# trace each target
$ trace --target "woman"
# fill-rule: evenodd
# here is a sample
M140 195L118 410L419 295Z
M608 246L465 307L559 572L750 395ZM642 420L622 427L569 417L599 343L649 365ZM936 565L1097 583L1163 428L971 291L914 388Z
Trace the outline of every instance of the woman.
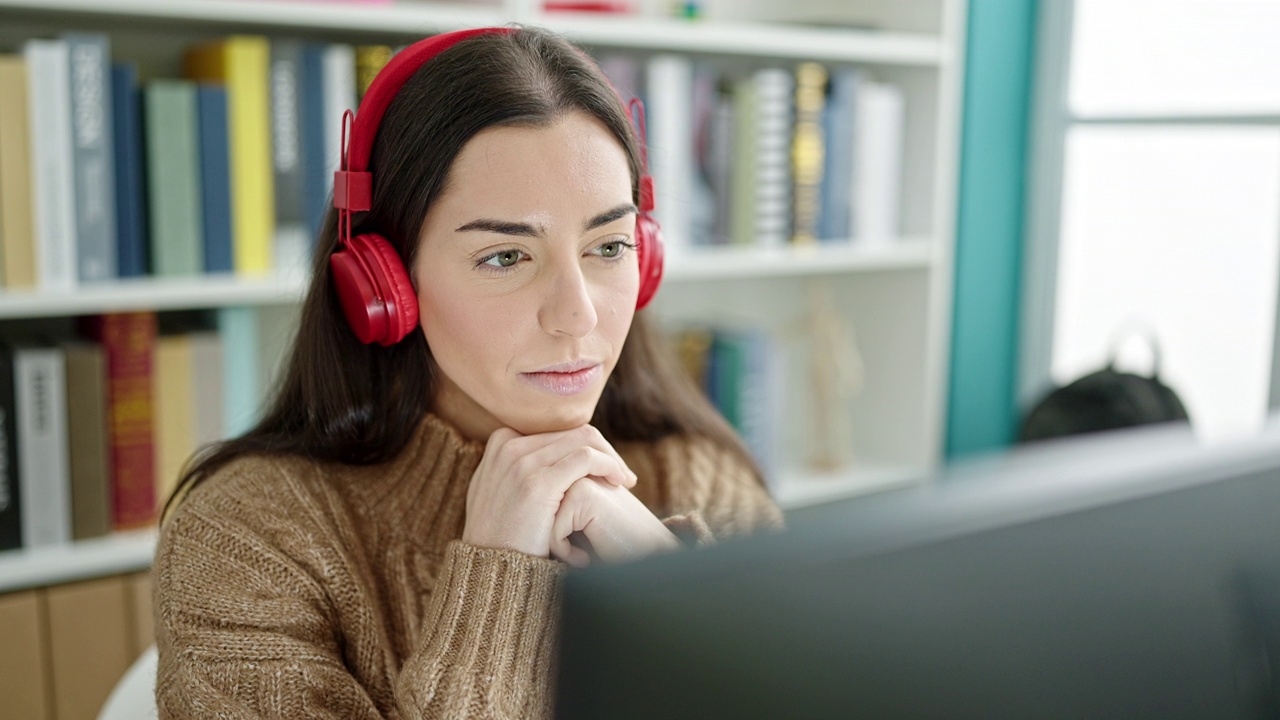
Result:
M649 208L641 157L623 106L596 66L572 46L543 31L507 28L440 36L409 48L422 62L392 62L366 95L352 131L348 173L341 173L285 377L258 427L200 455L181 481L182 498L168 507L155 562L159 706L162 717L548 717L559 583L567 565L632 558L781 522L742 443L663 353L636 309L657 279L641 280L642 254L660 249L636 210Z

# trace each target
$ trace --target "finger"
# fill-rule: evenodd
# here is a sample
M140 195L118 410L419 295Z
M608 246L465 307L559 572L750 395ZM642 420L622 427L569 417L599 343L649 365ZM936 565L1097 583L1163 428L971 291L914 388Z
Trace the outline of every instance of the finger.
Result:
M535 461L534 466L549 465L559 456L567 454L580 445L592 447L614 458L619 466L619 474L605 476L608 482L630 488L636 484L637 476L626 464L622 457L594 426L587 424L568 430L519 437L508 442L506 449L515 458L525 457Z
M571 498L567 503L563 503L560 510L553 520L550 547L553 557L577 567L585 567L590 564L590 553L583 549L573 545L570 538L576 530L576 520L578 503Z
M579 479L588 478L595 478L610 485L625 486L629 478L615 458L591 446L578 446L546 468L542 476L550 485L548 491L563 494Z

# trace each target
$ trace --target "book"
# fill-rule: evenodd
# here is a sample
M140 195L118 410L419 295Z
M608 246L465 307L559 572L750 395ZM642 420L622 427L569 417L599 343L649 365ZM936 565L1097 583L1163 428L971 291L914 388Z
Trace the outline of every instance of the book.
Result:
M34 288L37 283L32 187L31 146L29 115L28 68L22 55L0 55L0 96L5 99L0 105L0 273L5 289Z
M855 110L861 71L851 68L841 68L832 71L829 80L829 90L823 114L824 152L824 175L822 184L818 228L818 238L825 242L849 242L852 237L853 170L855 163Z
M390 60L393 53L391 47L386 45L354 45L357 102L362 99L376 76Z
M300 145L304 161L302 167L302 187L303 213L312 249L320 233L321 227L330 206L330 192L332 173L328 171L328 159L326 155L328 143L328 129L331 125L326 116L325 77L324 59L327 46L322 43L307 43L303 45L299 79L300 111Z
M75 287L77 275L76 261L77 241L72 147L69 49L65 40L31 39L22 46L28 72L31 174L34 200L34 244L36 252L37 285L43 289L68 290Z
M888 242L898 237L901 192L905 111L903 94L900 88L888 83L866 82L860 89L856 113L856 141L853 191L854 236L859 242Z
M157 482L156 496L161 506L174 490L184 465L195 450L194 411L194 389L197 379L194 375L192 348L189 336L184 333L157 337L153 381L155 436L155 462ZM211 384L215 378L203 378L204 382Z
M102 345L106 359L107 387L113 507L113 528L119 530L146 527L152 523L156 511L153 424L152 372L157 320L153 312L136 312L92 316L83 320L83 332Z
M225 83L228 96L233 239L235 271L241 274L262 274L274 270L275 205L271 147L269 76L269 43L265 36L235 35L220 41L194 46L184 55L184 70L187 77L200 81Z
M324 159L325 197L331 199L334 174L341 166L342 152L341 144L343 114L349 109L354 111L357 107L357 96L354 48L350 45L334 43L326 46L322 61L323 66L324 96L325 148Z
M112 529L112 513L110 447L107 402L106 358L102 346L87 342L62 343L65 362L72 515L72 534L74 541L107 535Z
M196 89L202 228L202 250L203 268L206 273L232 273L234 268L231 204L230 151L227 123L227 98L225 86L201 83Z
M64 544L72 541L72 515L66 409L65 362L60 348L22 344L13 347L14 390L17 412L17 436L23 546L30 548Z
M203 269L204 254L202 197L197 116L196 85L191 81L165 79L150 81L144 89L145 127L148 182L149 238L152 273L159 276L198 275Z
M815 63L800 63L795 70L794 130L792 135L793 219L791 242L797 246L816 243L819 230L821 190L824 173L824 142L822 121L828 74L822 65Z
M728 220L729 236L733 244L744 246L754 245L756 241L755 207L757 150L756 145L758 111L754 81L749 77L734 79L732 83L732 169L730 175L730 203L731 214Z
M117 278L117 256L113 118L110 67L110 44L106 35L99 33L67 33L62 36L68 47L72 150L76 220L77 277L82 283Z
M7 348L0 346L0 454L0 525L0 551L22 547L23 520L18 456L17 425L17 410L12 352Z
M648 155L650 173L654 180L655 216L662 226L664 245L669 250L690 244L692 240L691 195L695 172L692 143L693 130L691 110L693 74L692 62L688 57L668 54L658 54L650 58L646 66Z
M136 64L120 63L112 66L112 101L115 173L117 273L121 278L145 276L149 271L149 261L146 192L144 169L144 144L140 89Z
M792 198L791 143L793 131L794 79L791 73L781 68L765 68L755 72L752 78L755 108L754 133L754 200L751 206L754 218L754 235L756 242L765 247L779 247L787 244L791 237L792 225Z
M303 43L295 40L276 40L271 43L270 89L272 144L272 162L275 190L276 233L274 263L279 270L306 270L310 250L309 230L305 220L303 191L306 160L302 145L303 87L302 83Z
M215 330L189 333L193 388L192 401L194 410L193 425L193 440L196 448L225 439L226 431L223 384L227 381L224 371L224 351L222 338Z
M230 307L217 310L217 328L223 344L222 366L225 373L222 388L224 425L224 435L229 437L239 435L252 428L258 419L259 405L261 399L259 327L257 309L249 307Z

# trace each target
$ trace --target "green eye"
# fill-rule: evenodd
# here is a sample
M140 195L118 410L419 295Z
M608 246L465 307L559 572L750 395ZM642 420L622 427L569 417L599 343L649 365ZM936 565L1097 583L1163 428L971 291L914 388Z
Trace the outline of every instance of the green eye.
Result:
M600 246L601 254L603 257L610 258L618 256L622 251L622 243L614 241Z
M486 258L482 263L493 267L508 268L513 266L519 262L523 256L522 251L512 249L499 252Z

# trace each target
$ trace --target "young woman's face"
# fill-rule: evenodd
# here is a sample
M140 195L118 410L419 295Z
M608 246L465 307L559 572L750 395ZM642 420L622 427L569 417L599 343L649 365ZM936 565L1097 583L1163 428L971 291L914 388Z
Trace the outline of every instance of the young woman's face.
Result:
M634 313L639 283L631 182L626 152L606 127L592 116L573 112L547 127L497 127L481 132L467 143L452 164L448 186L425 217L414 273L423 331L442 375L435 410L472 439L482 440L501 425L525 434L572 428L588 422L625 341Z

